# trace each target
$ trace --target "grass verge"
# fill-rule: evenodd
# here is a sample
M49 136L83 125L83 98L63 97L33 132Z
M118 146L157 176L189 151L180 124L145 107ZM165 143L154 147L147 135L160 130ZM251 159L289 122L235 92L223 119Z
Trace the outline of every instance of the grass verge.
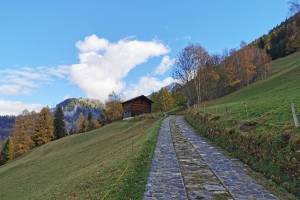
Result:
M205 122L200 119L198 113L198 117L189 115L185 116L186 121L203 136L209 139L215 145L222 148L223 152L229 156L234 157L239 159L243 162L249 165L255 172L249 169L250 175L267 188L275 194L282 199L288 199L293 200L298 198L285 190L289 188L291 192L297 193L299 185L298 177L288 177L276 162L274 162L278 157L274 157L274 160L268 159L260 158L251 150L255 149L258 151L264 151L264 153L270 153L269 151L262 147L254 145L258 142L262 144L269 141L264 141L265 137L260 137L263 141L258 141L248 136L244 135L243 136L238 133L231 131L233 130L226 131L218 126L216 123L209 122ZM279 150L276 152L279 154L286 152L288 148L281 151ZM251 146L256 146L252 149ZM283 163L287 161L282 160ZM287 165L291 163L286 163ZM274 147L275 149L278 147Z
M161 120L153 125L147 132L147 138L143 145L139 155L132 159L132 166L128 170L125 176L120 183L123 186L120 188L115 188L112 192L111 199L142 199L143 197L145 186L147 182L147 179L149 175L151 167L151 163L154 153L157 141L159 130L161 124Z

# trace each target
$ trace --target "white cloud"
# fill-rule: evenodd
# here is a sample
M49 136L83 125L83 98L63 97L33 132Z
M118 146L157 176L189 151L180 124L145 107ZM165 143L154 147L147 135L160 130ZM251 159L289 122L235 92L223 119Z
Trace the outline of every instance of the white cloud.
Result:
M149 95L153 92L155 92L168 85L174 82L174 80L172 77L168 77L163 80L160 80L155 77L149 76L145 76L140 78L138 83L134 85L130 85L127 89L123 91L123 95L127 98L130 98L141 95Z
M146 62L151 58L167 54L170 50L165 45L158 41L142 41L126 39L122 39L117 42L110 42L103 38L98 38L95 34L87 37L82 41L78 41L76 44L79 50L79 64L75 64L71 66L70 73L70 79L83 90L89 98L96 98L105 101L109 93L113 91L118 92L122 92L125 88L124 79L130 71L139 65Z
M0 95L14 95L18 96L25 95L31 95L34 90L36 90L43 84L51 83L54 79L67 77L83 91L87 97L99 99L105 101L110 93L114 91L124 95L127 98L142 94L147 95L173 82L173 78L169 77L163 80L150 76L141 77L136 85L131 85L127 87L124 79L132 69L146 62L153 57L159 57L163 56L162 60L155 70L155 75L160 75L166 72L175 61L166 55L169 53L169 48L161 42L156 40L146 41L141 41L134 39L125 38L115 42L111 42L104 38L100 38L95 35L86 37L81 41L75 42L79 52L79 62L68 66L46 67L38 67L32 68L24 67L16 69L12 69L0 70ZM0 114L19 114L23 109L27 108L33 111L41 107L37 104L26 104L16 101L6 101L0 99Z
M40 111L43 106L39 104L26 104L22 102L18 101L14 101L0 100L0 115L17 115L22 113L22 111L26 109L30 111Z
M85 37L84 41L79 41L76 43L76 47L82 52L97 51L101 50L105 50L108 46L109 45L109 41L103 38L99 38L95 35L93 35Z
M168 56L164 56L162 59L161 63L157 66L155 70L155 74L160 75L164 74L164 73L170 69L175 62L175 59L172 59Z
M25 67L18 69L12 69L0 70L0 78L1 76L0 85L0 95L27 95L31 94L33 90L39 88L40 84L45 82L49 82L53 80L53 78L63 78L68 72L68 66L59 66L57 67L43 67L31 68Z

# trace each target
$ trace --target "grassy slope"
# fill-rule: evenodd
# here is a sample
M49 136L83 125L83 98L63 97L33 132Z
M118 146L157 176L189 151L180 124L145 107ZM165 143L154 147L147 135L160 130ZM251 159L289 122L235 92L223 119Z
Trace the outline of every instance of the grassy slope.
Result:
M273 129L278 131L281 129L292 128L293 123L290 106L292 100L294 100L300 109L300 53L296 53L287 57L279 59L273 62L273 75L269 79L262 81L256 83L224 97L208 103L206 111L215 114L222 115L226 114L225 110L227 109L231 114L227 117L228 120L232 119L245 120L249 119L255 120L260 123L259 131Z
M201 106L200 110L205 113L214 114L210 118L215 115L221 117L215 121L199 123L199 118L188 115L187 120L197 129L215 143L228 151L232 155L239 158L249 165L253 169L262 173L269 179L270 178L282 186L295 194L300 198L300 194L299 190L300 182L299 178L290 176L295 169L299 170L295 164L295 157L300 156L294 151L299 148L296 144L297 136L287 144L282 137L283 132L288 131L299 137L300 129L295 129L290 106L292 99L296 104L299 112L300 108L300 52L292 55L273 61L273 73L271 77L266 80L255 83L250 86L223 97L207 103ZM241 131L239 127L242 121L256 121L258 123L255 128L245 132ZM284 199L294 199L279 188L275 192ZM219 134L218 131L223 131L224 134ZM300 121L300 116L298 113L298 118ZM231 129L236 131L231 133Z
M124 121L113 123L97 130L86 133L70 136L47 144L35 149L31 152L20 158L12 162L0 167L0 199L72 199L106 199L120 199L132 194L136 199L142 195L147 176L150 168L150 161L155 146L156 136L159 126L159 120L149 119L138 121ZM128 176L134 172L141 180L128 180ZM138 164L143 170L137 171ZM138 190L133 193L130 190Z

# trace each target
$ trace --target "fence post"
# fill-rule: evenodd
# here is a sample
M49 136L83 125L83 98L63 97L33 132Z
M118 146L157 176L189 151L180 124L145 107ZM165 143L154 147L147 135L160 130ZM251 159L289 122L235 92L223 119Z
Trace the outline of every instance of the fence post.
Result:
M298 128L299 127L299 123L297 117L296 109L294 101L292 101L291 106L292 113L295 127Z
M244 105L246 113L247 121L249 118L248 111L248 107L246 102L244 102Z

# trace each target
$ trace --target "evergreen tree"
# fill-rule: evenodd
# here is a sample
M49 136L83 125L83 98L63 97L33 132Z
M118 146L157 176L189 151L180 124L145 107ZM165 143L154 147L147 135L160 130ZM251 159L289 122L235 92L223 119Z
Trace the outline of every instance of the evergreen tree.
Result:
M87 118L88 122L88 129L87 127L88 131L89 131L94 129L93 120L93 116L91 112L89 112L88 115L88 120Z
M54 129L53 122L53 118L50 112L49 108L43 108L39 114L38 117L36 125L36 131L32 138L35 143L36 146L41 146L39 145L45 144L49 142L54 138L54 133L53 135Z
M67 135L65 127L64 116L64 115L63 111L61 107L58 107L55 112L54 121L54 135L56 139L62 138L63 137Z
M0 163L1 165L7 163L8 161L13 159L13 146L12 142L10 138L8 138L1 152Z
M88 114L88 120L89 122L92 121L93 117L93 115L90 111Z
M88 124L88 131L90 131L95 129L100 128L100 124L99 124L98 120L93 119L93 116L91 112L89 112L88 115L88 120L87 118Z

